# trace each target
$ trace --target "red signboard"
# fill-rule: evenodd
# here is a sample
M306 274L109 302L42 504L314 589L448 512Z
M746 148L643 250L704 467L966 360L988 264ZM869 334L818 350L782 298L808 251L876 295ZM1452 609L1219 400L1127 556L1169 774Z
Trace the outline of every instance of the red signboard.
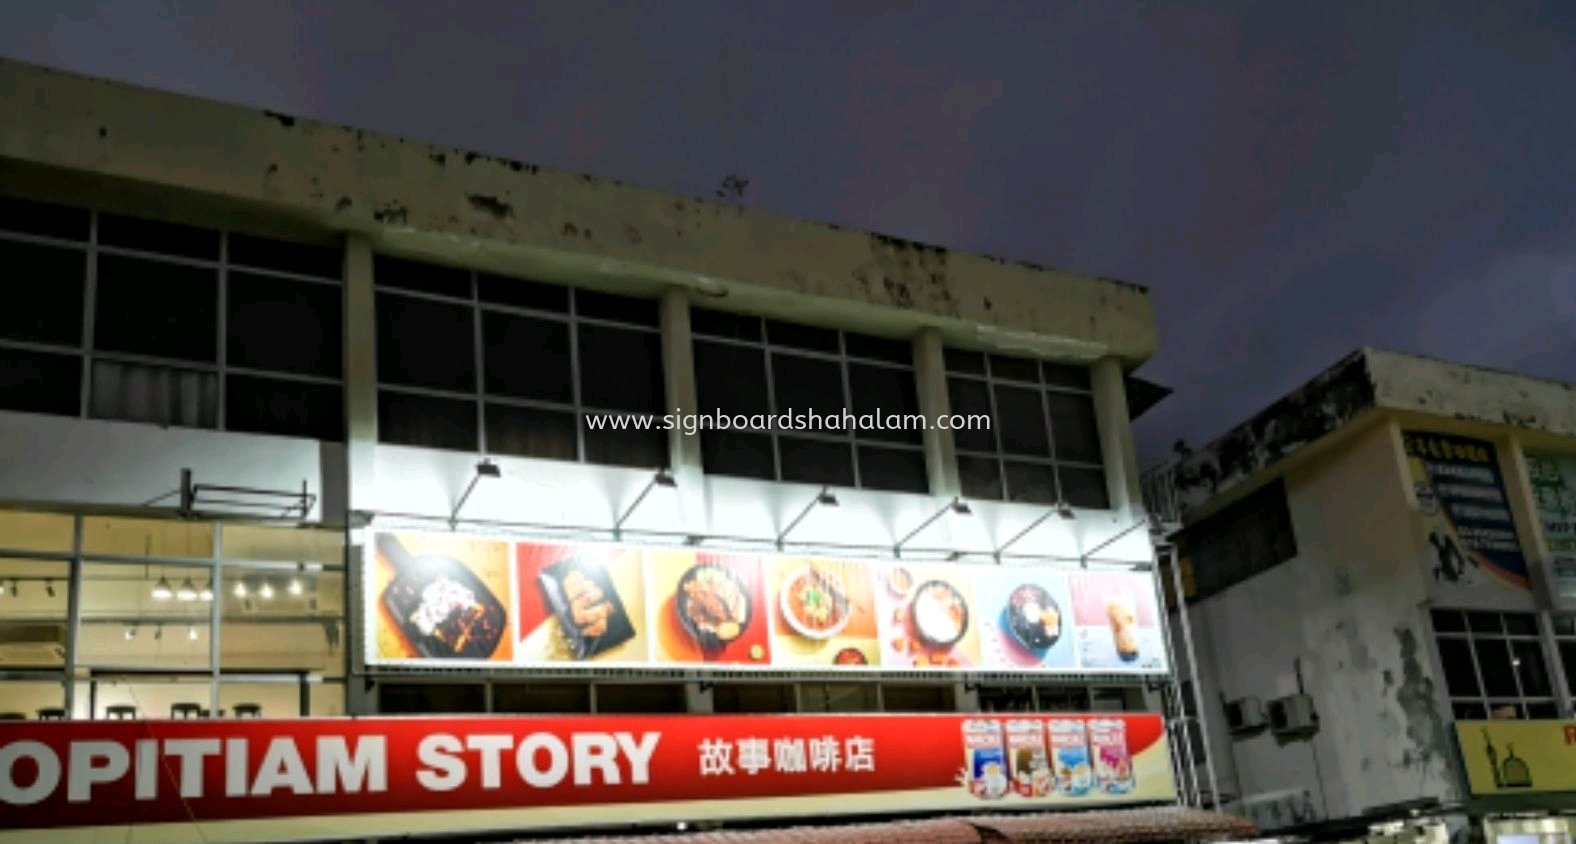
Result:
M1050 808L1116 801L1170 801L1175 793L1158 715L1007 715L938 716L637 716L312 719L281 721L32 722L0 725L0 841L37 841L45 829L51 841L87 840L108 828L124 828L128 840L287 841L346 834L431 833L730 818L982 808Z

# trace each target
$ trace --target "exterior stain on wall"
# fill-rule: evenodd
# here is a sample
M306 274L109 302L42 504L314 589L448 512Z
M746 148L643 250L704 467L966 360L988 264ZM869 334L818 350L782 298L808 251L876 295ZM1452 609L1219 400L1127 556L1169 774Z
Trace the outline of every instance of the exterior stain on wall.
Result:
M874 280L878 278L888 303L910 309L920 302L954 316L959 314L958 304L953 295L948 270L948 249L872 233L868 238L872 258L853 269L853 277L869 295L874 293Z
M514 210L511 204L504 202L493 196L477 194L468 194L467 198L472 208L497 220L511 219L514 215Z
M643 237L638 229L630 224L625 224L623 228L623 235L625 240L631 245L638 245L642 243Z
M1434 680L1426 674L1420 661L1420 649L1415 631L1405 624L1394 629L1399 646L1401 662L1401 682L1395 689L1395 698L1405 719L1404 737L1412 745L1403 752L1402 767L1423 769L1425 775L1428 768L1436 765L1446 772L1450 770L1452 748L1450 733L1436 706ZM1447 775L1445 779L1453 792L1456 788L1453 779Z
M1331 433L1375 404L1376 389L1364 350L1346 358L1211 444L1183 460L1175 469L1175 482L1182 510L1186 511L1266 468L1284 456Z
M407 222L409 213L407 208L403 204L397 203L390 203L374 210L374 219L378 222L393 225L403 225Z
M335 210L338 212L345 212L349 210L353 207L353 200L347 196L341 196L335 205Z

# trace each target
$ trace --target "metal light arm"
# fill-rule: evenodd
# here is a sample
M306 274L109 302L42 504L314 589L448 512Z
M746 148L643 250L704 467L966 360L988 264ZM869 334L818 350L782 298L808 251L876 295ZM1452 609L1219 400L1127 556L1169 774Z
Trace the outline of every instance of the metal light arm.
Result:
M781 550L785 539L809 514L813 510L820 505L831 505L837 502L831 495L829 486L823 486L812 499L798 514L776 538L776 547Z
M1098 552L1108 547L1139 528L1151 526L1154 522L1147 516L1142 520L1128 527L1097 545L1088 551L1080 555L1080 562L1086 567L1089 560Z
M1059 503L1035 520L997 549L994 553L999 565L1001 556L1012 546L1053 516L1060 516L1065 519L1073 518L1072 510L1064 503Z
M631 504L616 520L613 530L615 542L622 537L622 526L638 508L656 486L672 487L676 484L670 473L666 470L661 470L654 475Z
M900 557L902 548L915 537L950 511L962 514L966 514L970 511L960 498L955 498L945 506L929 517L895 544L893 548L893 556Z
M458 515L482 478L487 477L496 478L502 476L499 468L494 464L488 461L483 461L476 466L476 470L462 495L451 512L448 522L450 530L456 529L458 521Z

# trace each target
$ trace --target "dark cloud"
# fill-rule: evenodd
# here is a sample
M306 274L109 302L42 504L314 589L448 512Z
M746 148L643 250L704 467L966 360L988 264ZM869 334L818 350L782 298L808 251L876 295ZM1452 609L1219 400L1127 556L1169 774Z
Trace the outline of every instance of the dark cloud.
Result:
M1358 345L1378 345L1576 381L1576 85L1576 5L1554 2L1007 4L627 2L537 4L350 0L282 4L114 1L9 4L0 10L0 52L11 57L619 178L684 193L709 195L730 170L750 178L748 202L762 208L1134 281L1154 292L1164 351L1145 371L1179 390L1139 426L1142 449L1153 458L1179 437L1199 442L1224 430Z

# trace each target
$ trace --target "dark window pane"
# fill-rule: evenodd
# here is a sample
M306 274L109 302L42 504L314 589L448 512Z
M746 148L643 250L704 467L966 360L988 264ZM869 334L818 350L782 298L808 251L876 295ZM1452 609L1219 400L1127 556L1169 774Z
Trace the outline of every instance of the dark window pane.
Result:
M1060 465L1058 469L1063 500L1071 506L1081 508L1101 510L1110 509L1107 484L1103 469L1090 469Z
M479 273L477 277L478 298L483 302L534 310L567 314L569 309L570 288L563 286Z
M327 441L340 441L344 440L343 393L340 385L296 382L239 375L228 375L225 394L226 413L225 426L228 430L306 438Z
M71 416L80 414L81 358L74 355L63 355L0 347L0 410Z
M1486 695L1492 697L1516 697L1518 693L1514 669L1512 665L1510 652L1504 639L1479 639L1472 641Z
M440 683L411 683L407 684L385 683L379 684L379 714L390 715L449 713L470 714L485 712L485 688L478 684L457 685L451 682Z
M690 312L691 328L692 333L699 336L758 341L763 339L761 318L699 308L692 308Z
M1033 384L1039 384L1039 371L1038 362L1032 359L994 355L989 355L990 373L993 378L1027 382Z
M1552 624L1555 635L1562 636L1576 636L1576 615L1557 615L1552 617Z
M754 684L722 683L713 688L713 713L771 714L796 712L797 702L794 686L789 684Z
M483 326L485 389L490 394L568 403L573 402L573 387L569 324L563 321L484 311L482 315Z
M994 458L986 458L958 456L958 467L963 497L984 500L1003 500L1003 494L1000 462Z
M1100 464L1102 455L1100 437L1092 398L1086 396L1049 392L1045 395L1055 444L1055 455L1058 460Z
M1470 702L1454 702L1452 706L1452 713L1455 720L1464 721L1474 721L1487 720L1488 714L1486 707L1482 703Z
M991 420L991 409L988 385L983 381L961 378L949 378L948 382L950 410L952 414L965 417L976 415ZM996 451L995 431L991 425L958 426L954 420L954 436L956 447L962 450L992 452Z
M906 417L919 414L916 380L912 370L850 363L848 369L853 413L857 416L868 414L879 414L881 424L893 427L859 430L855 435L860 439L910 443L922 443L923 431L917 427L910 426Z
M839 352L838 332L834 330L771 320L766 322L767 339L771 345L835 354Z
M635 298L582 289L574 291L576 316L655 328L660 326L659 304L656 300Z
M854 487L853 457L850 444L779 436L778 441L781 461L782 479L785 481Z
M1503 615L1502 620L1507 634L1521 636L1539 636L1536 619L1534 615L1522 613L1513 613Z
M682 713L686 711L686 702L684 686L676 683L651 683L641 684L617 683L597 685L595 709L599 713L620 713L637 714L660 713Z
M392 444L469 451L478 451L478 427L476 405L472 401L405 394L379 390L379 410L378 429L380 442Z
M337 247L302 243L231 233L229 237L227 259L232 266L243 266L339 281L343 273L343 257L341 249Z
M216 261L220 258L220 232L216 230L104 213L99 214L98 241L99 245L189 258Z
M1524 710L1528 719L1539 720L1557 720L1559 716L1558 706L1552 701L1537 701L1524 703Z
M707 431L700 434L703 466L705 472L722 475L770 480L775 480L775 469L770 435L730 431Z
M1558 645L1559 652L1570 695L1576 696L1576 641L1561 641Z
M857 449L859 464L859 480L862 488L900 492L927 493L929 488L923 451L916 450L884 448L861 445Z
M656 469L667 467L670 463L668 449L668 432L649 428L642 429L631 423L621 429L610 424L608 420L600 430L588 428L585 433L586 460L591 463Z
M944 352L945 370L950 373L959 373L985 375L985 357L983 353L946 348Z
M82 339L83 302L86 273L86 252L80 249L46 246L0 239L0 287L6 294L8 305L0 310L0 337L36 342L78 346Z
M1059 499L1054 468L1050 465L1042 464L1007 462L1004 467L1008 501L1023 503L1050 504L1058 503Z
M111 255L99 255L94 339L96 349L212 363L217 358L217 270Z
M493 687L493 711L501 713L542 714L585 714L591 712L590 685L586 683L496 683Z
M98 360L93 363L90 390L90 415L94 418L193 428L216 428L218 421L218 374L169 367Z
M1042 405L1042 394L1037 390L998 385L994 386L996 413L995 420L1004 454L1050 457L1050 442L1046 428Z
M733 415L752 415L769 413L764 350L698 340L694 344L694 357L700 412Z
M384 293L379 293L376 306L378 330L377 343L379 382L468 392L475 391L475 359L473 311L470 307Z
M893 685L884 683L881 688L882 710L888 712L950 713L957 711L952 687L943 685Z
M84 242L88 240L90 214L87 210L14 198L0 197L0 230Z
M1041 368L1046 385L1083 390L1087 391L1091 388L1090 373L1087 368L1081 367L1041 362Z
M1452 610L1433 609L1431 615L1434 630L1439 633L1463 633L1467 632L1466 622L1461 612Z
M1553 695L1553 688L1544 659L1540 642L1536 640L1517 640L1510 643L1513 661L1520 680L1522 697L1547 697Z
M432 264L377 254L374 258L374 284L382 288L395 288L453 297L468 300L472 298L471 274L469 270Z
M851 357L890 362L908 367L913 365L912 345L906 341L845 332L844 339L846 354Z
M229 365L275 371L339 377L342 371L342 349L341 288L325 285L285 280L232 271L227 292L228 325L227 360Z
M1467 618L1469 629L1474 633L1503 634L1502 616L1498 613L1485 612L1467 612Z
M573 411L563 411L490 403L485 407L486 440L488 453L496 454L573 461L578 459L575 418Z
M1439 653L1445 676L1447 690L1450 697L1477 697L1482 693L1473 663L1471 647L1467 640L1440 638L1438 642Z
M581 324L577 327L582 406L589 408L630 411L640 413L659 413L665 401L660 334L602 326Z
M840 417L845 405L842 380L842 366L832 361L781 354L774 354L771 361L776 413L804 414L814 411L819 414ZM818 430L842 430L841 418L823 424Z

